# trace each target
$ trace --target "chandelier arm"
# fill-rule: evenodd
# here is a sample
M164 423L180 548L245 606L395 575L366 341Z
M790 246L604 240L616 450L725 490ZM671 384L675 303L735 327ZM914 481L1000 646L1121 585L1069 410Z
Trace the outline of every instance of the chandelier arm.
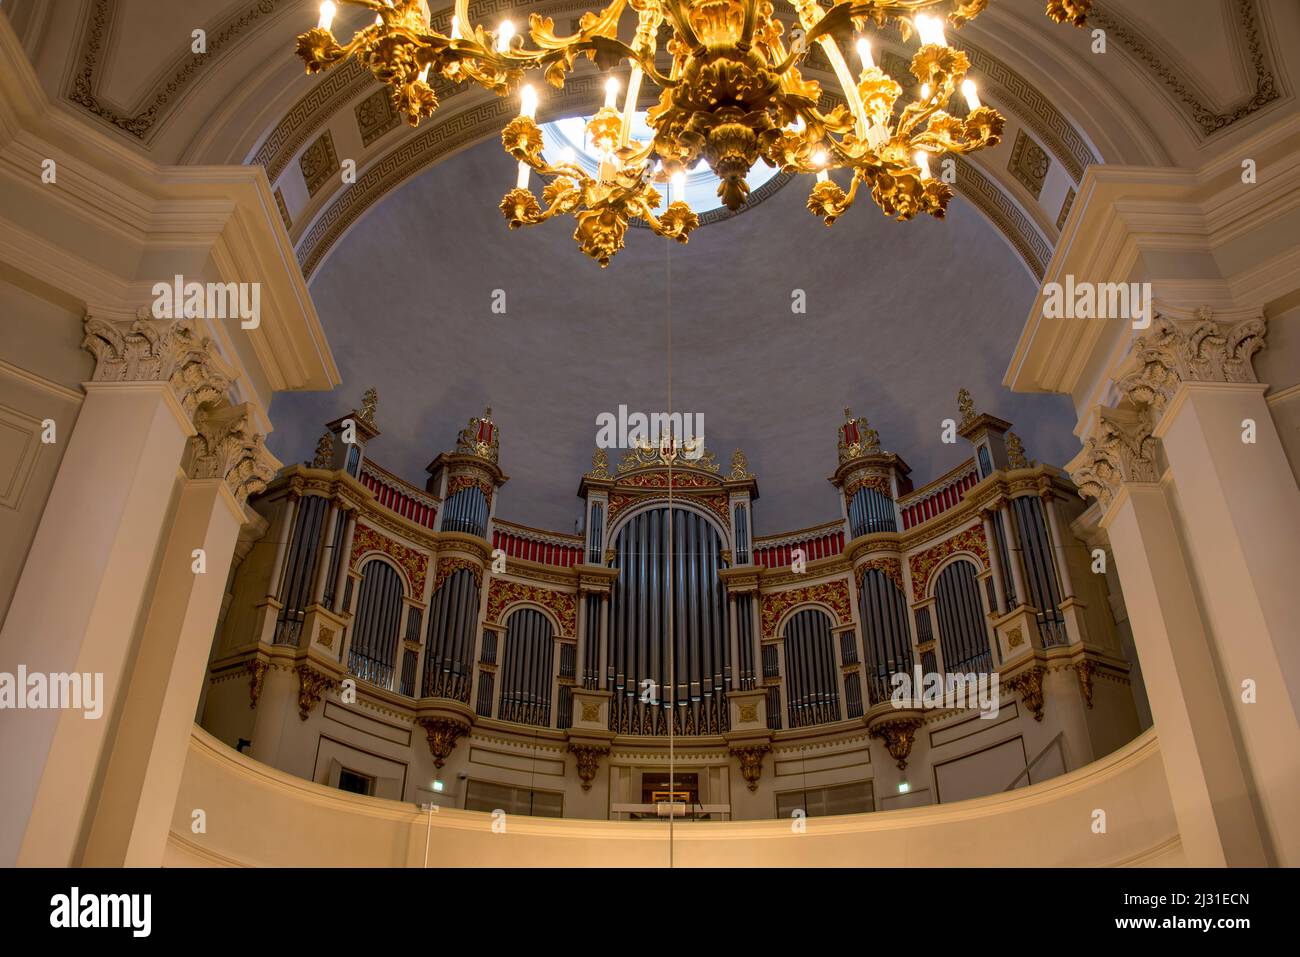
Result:
M691 47L693 52L697 52L704 48L682 7L681 0L658 0L667 18L671 20L675 29L687 45Z
M739 41L738 48L748 50L752 45L753 37L757 23L757 9L761 0L745 0L745 16Z

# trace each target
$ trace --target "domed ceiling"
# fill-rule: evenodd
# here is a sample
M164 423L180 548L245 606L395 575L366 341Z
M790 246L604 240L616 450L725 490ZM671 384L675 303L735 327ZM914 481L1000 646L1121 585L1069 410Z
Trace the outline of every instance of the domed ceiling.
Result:
M942 420L956 415L956 391L971 388L980 409L1013 421L1031 457L1059 465L1077 451L1070 401L1060 396L1011 394L999 383L1035 292L1035 282L1004 238L968 202L955 200L948 220L897 224L861 203L830 230L804 208L807 189L797 182L733 217L701 227L684 247L635 228L626 247L604 271L578 251L565 221L509 232L496 206L514 181L514 163L490 140L434 166L389 195L352 228L313 277L311 290L344 381L334 393L281 394L273 406L272 450L286 462L309 459L324 423L353 407L366 387L378 386L381 436L369 447L372 458L417 485L435 454L453 446L457 431L489 404L502 431L501 465L511 477L497 511L503 518L563 532L575 527L578 479L588 469L601 412L671 410L702 414L708 447L725 463L734 448L744 448L762 491L755 524L759 534L791 530L839 517L837 498L825 479L836 466L836 431L846 405L880 431L883 446L904 456L918 485L937 477L969 455L968 443L942 444ZM494 290L505 291L506 314L493 313ZM796 289L806 294L806 314L792 311Z

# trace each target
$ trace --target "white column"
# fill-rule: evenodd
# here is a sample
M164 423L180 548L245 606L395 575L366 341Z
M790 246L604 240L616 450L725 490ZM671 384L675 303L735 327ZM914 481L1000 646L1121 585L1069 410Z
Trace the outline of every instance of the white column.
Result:
M258 437L248 432L246 410L238 409L210 417L199 412L195 476L181 482L173 521L163 549L152 600L131 671L83 859L85 866L158 866L162 860L188 749L192 719L204 679L205 665L224 588L225 572L232 559L239 530L246 518L243 500L272 477L275 470ZM257 477L255 482L226 480L227 474L238 467ZM193 550L203 549L206 568L201 574L193 571ZM203 450L205 439L217 462Z
M1125 485L1101 522L1110 536L1152 708L1180 836L1190 866L1263 866L1267 860L1249 796L1247 777L1238 754L1211 643L1198 609L1197 588L1184 559L1175 522L1161 485L1146 483Z
M1222 669L1222 685L1249 764L1278 865L1300 866L1300 816L1294 812L1300 790L1300 727L1297 723L1300 688L1300 495L1260 384L1188 382L1181 386L1154 432L1162 441L1177 492L1183 533L1192 561L1215 652ZM1247 422L1254 423L1254 442L1242 441ZM1246 682L1254 686L1253 701L1243 701ZM1150 668L1143 671L1150 686Z
M0 636L0 672L78 673L100 679L100 717L88 718L83 710L24 710L8 712L0 723L0 749L5 766L0 783L0 865L68 866L77 864L83 831L76 823L89 821L96 786L123 696L138 625L142 621L170 511L176 502L178 473L193 414L200 404L220 400L233 375L211 345L187 324L145 319L117 323L86 317L86 346L98 362L33 541ZM215 574L217 608L227 565ZM191 722L196 701L190 699L183 723ZM211 640L217 616L213 610L206 639ZM201 659L195 667L201 681Z

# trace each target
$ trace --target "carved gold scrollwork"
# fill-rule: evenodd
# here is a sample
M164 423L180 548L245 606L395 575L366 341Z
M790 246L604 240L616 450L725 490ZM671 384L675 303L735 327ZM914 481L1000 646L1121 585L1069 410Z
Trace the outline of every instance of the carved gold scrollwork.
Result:
M418 724L425 729L429 748L436 768L441 769L446 759L452 752L458 739L470 730L466 722L444 717L420 718Z
M300 664L295 668L299 681L298 707L300 719L305 722L324 694L337 688L339 682L333 677L322 673L304 664Z
M584 791L589 790L599 769L599 758L609 753L609 747L580 744L570 744L568 750L575 755L578 774Z
M770 750L769 745L764 744L733 746L729 753L738 758L742 775L750 791L756 791L762 772L762 761L764 754Z
M899 770L905 770L913 745L916 731L921 727L922 721L918 718L899 718L885 721L869 730L870 737L882 739L889 754L897 763Z
M1020 695L1025 705L1034 715L1036 721L1042 721L1044 708L1043 679L1046 669L1036 665L1006 680L1003 685L1012 692Z

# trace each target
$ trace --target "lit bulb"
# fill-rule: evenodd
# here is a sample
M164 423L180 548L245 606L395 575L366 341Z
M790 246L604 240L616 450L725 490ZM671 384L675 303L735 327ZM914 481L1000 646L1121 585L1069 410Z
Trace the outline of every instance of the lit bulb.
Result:
M620 87L619 80L612 76L607 79L605 86L605 107L610 108L616 108L617 97Z
M675 193L678 199L684 199L686 179L686 175L684 171L679 169L670 178L670 200Z
M868 70L875 66L872 55L870 43L866 37L862 37L857 40L856 49L858 55L862 63L863 70Z
M970 79L965 79L961 85L961 90L967 102L969 109L973 111L981 108L981 102L978 95L976 85L974 81Z
M920 169L920 177L923 181L932 178L928 157L928 153L922 150L915 152L914 159L916 164Z
M318 23L318 28L327 31L331 29L332 24L336 11L336 4L330 0L324 0L320 7L320 15Z
M527 189L528 187L530 168L526 162L521 161L518 163L517 184L517 189Z
M918 13L914 18L914 24L922 45L930 45L947 46L944 30L944 21L940 18Z
M818 150L812 157L812 161L815 166L819 167L816 177L818 182L826 182L829 178L829 174L825 167L828 161L828 157L825 152Z
M377 14L376 16L374 26L383 26L382 15Z
M920 94L921 101L925 102L929 100L931 95L931 89L929 83L923 83L921 87Z
M431 66L431 64L426 64L421 70L419 76L420 81L427 84L427 81Z
M454 40L460 39L462 38L458 16L453 14L450 23L450 38Z
M538 96L534 87L530 84L525 84L521 89L520 93L521 99L521 107L520 114L531 119L535 118L538 101Z
M502 21L497 31L496 50L502 53L508 52L510 48L510 43L515 34L515 27L509 19Z

